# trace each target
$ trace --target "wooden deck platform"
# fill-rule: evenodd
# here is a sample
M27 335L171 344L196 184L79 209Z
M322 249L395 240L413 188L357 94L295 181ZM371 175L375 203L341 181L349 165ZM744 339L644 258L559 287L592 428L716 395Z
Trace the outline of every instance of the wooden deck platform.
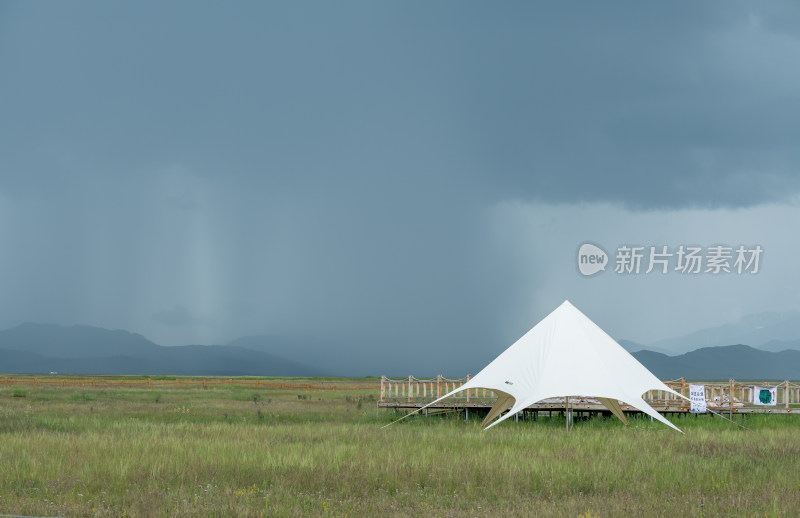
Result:
M731 416L737 414L789 414L800 413L800 385L787 381L779 382L738 382L732 379L727 382L692 382L682 379L665 382L668 387L688 397L689 384L705 385L707 408L714 412ZM471 377L451 379L440 376L435 379L418 379L411 376L407 379L391 379L383 377L381 381L381 396L377 404L377 408L412 411L421 408L443 395L463 385ZM574 396L569 398L553 398L540 401L526 408L521 414L522 418L563 415L568 412L575 418L587 417L595 415L611 415L610 411L594 398ZM471 389L459 393L426 409L427 414L456 411L463 411L467 419L471 411L481 416L486 414L492 406L496 398L495 394L485 389ZM646 402L658 412L669 415L690 413L690 402L665 391L649 391L643 395ZM771 406L752 404L753 391L757 388L778 386L776 404ZM622 411L629 415L643 414L637 409L621 403Z

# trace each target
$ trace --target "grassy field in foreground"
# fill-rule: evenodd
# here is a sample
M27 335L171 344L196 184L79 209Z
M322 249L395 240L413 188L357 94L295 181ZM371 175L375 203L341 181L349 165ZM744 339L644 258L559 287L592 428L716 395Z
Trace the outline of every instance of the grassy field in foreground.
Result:
M800 516L800 416L750 416L735 419L748 431L715 417L683 418L674 422L686 432L684 436L650 420L635 420L626 428L615 420L580 421L566 434L562 417L521 423L506 422L484 433L475 419L465 422L457 416L409 419L387 429L379 428L394 417L388 410L376 416L375 391L287 391L218 386L212 388L106 389L22 387L0 389L0 514L51 516L559 516Z

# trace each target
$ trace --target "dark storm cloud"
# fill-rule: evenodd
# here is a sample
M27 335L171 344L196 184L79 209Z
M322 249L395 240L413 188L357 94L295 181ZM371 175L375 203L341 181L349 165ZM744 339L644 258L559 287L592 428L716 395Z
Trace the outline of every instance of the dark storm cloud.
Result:
M728 2L685 6L642 6L636 3L569 6L518 3L505 9L472 4L427 6L424 12L382 4L292 6L248 4L225 10L194 4L149 5L105 3L65 7L22 4L6 10L15 23L6 25L2 39L5 111L16 123L5 126L4 141L13 143L5 168L18 184L57 183L59 175L123 174L155 164L183 163L202 174L268 189L328 192L375 191L408 197L421 190L477 199L513 197L565 202L611 200L635 206L748 205L782 198L798 189L796 145L800 59L798 33L787 20L798 16L790 2L762 6ZM741 179L754 174L766 179L756 183Z
M508 199L565 204L608 201L636 209L750 206L797 197L800 52L794 4L703 3L682 5L517 3L498 6L459 3L418 6L373 3L321 4L80 3L47 5L21 2L0 6L0 141L0 201L9 220L3 227L6 255L4 324L33 320L125 327L166 343L210 343L256 333L299 334L343 343L364 366L376 352L398 364L423 351L464 371L487 357L452 360L452 344L484 352L513 312L520 312L547 274L541 255L522 253L512 245L518 235L498 236L503 226L486 224L486 208Z

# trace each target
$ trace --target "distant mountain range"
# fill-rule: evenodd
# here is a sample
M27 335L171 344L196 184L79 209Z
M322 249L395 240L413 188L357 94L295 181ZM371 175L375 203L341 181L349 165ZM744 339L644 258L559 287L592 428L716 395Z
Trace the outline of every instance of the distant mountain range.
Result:
M682 376L693 379L800 379L800 322L800 312L769 312L744 316L737 322L700 330L684 335L647 344L642 344L627 340L619 340L620 344L657 376L664 379L674 379Z
M371 374L364 367L364 358L350 348L331 343L321 343L311 338L301 338L272 335L254 335L240 338L229 342L226 346L242 348L268 353L297 362L312 362L316 366L322 366L322 370L344 376L362 376Z
M707 347L675 356L670 356L645 349L631 354L660 379L669 380L684 377L689 380L725 380L732 378L739 380L800 380L800 350L784 350L780 352L770 352L744 345L731 345L727 346Z
M113 331L91 326L60 326L45 324L25 324L0 332L0 373L116 374L176 375L347 376L375 375L392 366L375 365L376 372L363 371L364 358L351 358L359 354L344 347L337 347L305 340L268 336L251 336L238 339L224 345L192 345L165 347L155 344L140 335L120 330ZM679 338L657 342L648 346L625 340L618 341L657 376L663 379L716 379L767 380L800 379L800 339L788 338L798 324L796 336L800 336L800 317L796 314L765 314L757 318L746 318L735 324L702 330ZM665 347L672 346L678 349L692 349L689 343L713 343L731 337L735 338L748 337L757 341L756 346L721 344L698 347L678 355L669 355Z
M184 375L207 375L316 376L328 374L327 370L285 359L269 353L236 346L208 345L192 345L169 347L160 346L139 335L119 330L114 331L88 326L71 326L67 327L45 324L25 324L0 332L0 372L9 373L117 374Z
M736 322L699 330L682 336L661 340L646 344L640 348L661 352L670 352L670 354L679 354L702 348L710 347L725 346L733 344L746 344L756 348L773 351L778 351L788 349L797 349L800 345L800 312L794 311L784 313L768 312L744 316Z

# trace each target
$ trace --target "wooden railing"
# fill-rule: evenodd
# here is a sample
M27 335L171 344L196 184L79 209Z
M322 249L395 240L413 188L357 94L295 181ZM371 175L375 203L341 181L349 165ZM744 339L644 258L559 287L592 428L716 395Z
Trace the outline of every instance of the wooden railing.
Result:
M729 378L728 382L710 382L698 381L690 382L683 378L679 380L664 382L667 386L679 393L689 397L689 384L704 385L706 403L713 409L734 413L740 408L762 408L766 410L771 408L753 404L753 391L757 388L776 387L777 406L788 412L795 406L800 405L800 385L793 383L788 380L781 382L771 382L737 381ZM689 409L689 402L664 391L649 391L643 396L647 402L655 404L667 404L671 402L680 403L680 408Z
M432 401L464 385L472 377L449 379L440 375L434 379L420 379L410 376L406 379L391 379L384 376L381 379L380 401ZM487 402L495 399L496 395L493 391L485 389L466 389L453 395L454 399L469 402L486 400Z
M779 383L771 382L738 382L731 378L728 382L689 382L684 378L665 382L666 386L689 398L689 384L705 385L707 405L714 410L734 412L743 407L753 408L752 400L754 387L777 387L777 405L790 412L793 406L800 406L800 385L786 381ZM430 402L464 385L471 377L448 379L440 375L436 378L420 379L411 376L401 379L381 378L380 395L380 402L410 402L425 403ZM690 402L664 390L650 390L642 395L647 403L661 407L671 407L677 410L689 410ZM459 402L474 403L492 402L496 397L495 392L482 388L459 391L452 397Z

